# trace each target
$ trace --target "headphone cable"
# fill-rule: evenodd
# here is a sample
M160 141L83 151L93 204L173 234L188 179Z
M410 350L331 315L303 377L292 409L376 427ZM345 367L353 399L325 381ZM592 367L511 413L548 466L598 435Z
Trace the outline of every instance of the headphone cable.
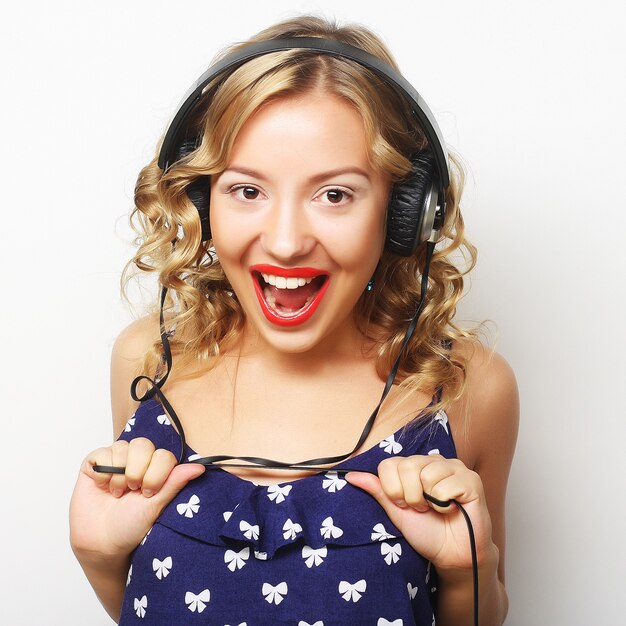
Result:
M256 467L287 470L297 469L320 472L335 471L344 475L350 471L364 471L344 468L335 470L331 467L321 468L320 464L337 463L349 457L360 448L369 434L384 400L391 389L405 351L415 331L421 313L426 303L429 270L437 238L434 233L426 243L426 256L424 270L422 275L419 304L406 330L401 347L391 369L379 402L368 419L357 443L352 451L341 456L316 458L296 463L287 462L255 457L236 457L228 455L217 455L194 459L193 462L204 465L207 469L229 467ZM174 409L161 390L172 369L172 354L169 342L169 334L165 327L164 316L164 307L167 290L163 285L161 290L159 319L161 340L166 367L166 373L158 380L145 375L138 376L131 382L130 395L137 402L143 402L156 396L173 422L181 440L181 448L178 460L179 464L185 463L185 455L187 447L184 429ZM464 508L456 500L442 501L424 493L425 499L441 507L446 507L454 503L464 516L468 529L472 562L474 609L474 626L478 626L478 571L475 538L470 518ZM100 473L125 474L125 467L99 465L95 464L92 470ZM151 387L140 397L137 392L138 385L144 379ZM249 462L247 464L221 463L232 459Z

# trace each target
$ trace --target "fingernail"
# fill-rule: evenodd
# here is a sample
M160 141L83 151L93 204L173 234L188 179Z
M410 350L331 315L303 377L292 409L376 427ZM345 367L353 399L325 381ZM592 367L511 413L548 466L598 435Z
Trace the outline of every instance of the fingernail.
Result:
M112 491L112 495L117 498L120 498L123 494L123 490L121 489L115 489Z
M403 500L402 499L400 500L395 501L395 503L398 507L405 508L407 507L407 503Z
M143 489L142 492L143 496L147 498L151 497L154 494L153 490L147 489Z

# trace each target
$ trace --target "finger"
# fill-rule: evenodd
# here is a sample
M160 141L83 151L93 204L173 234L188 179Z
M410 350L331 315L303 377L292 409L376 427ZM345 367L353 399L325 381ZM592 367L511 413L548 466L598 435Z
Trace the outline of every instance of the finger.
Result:
M155 453L155 446L150 440L144 437L139 437L130 441L128 448L125 473L127 485L130 490L136 490L140 488L146 472L151 462L153 454Z
M432 489L432 495L436 498L444 501L455 500L461 504L465 504L482 498L482 484L477 474L467 469L467 472L457 473L450 475L436 483ZM444 509L433 504L432 507L439 511L443 511L447 512L456 508L450 507Z
M206 468L202 465L195 463L186 463L177 466L172 469L162 487L152 498L158 504L164 506L172 500L188 482L198 477L203 474Z
M407 504L419 512L426 512L429 508L428 504L424 497L422 483L420 478L420 474L425 464L419 458L409 457L398 464L398 474L404 494L404 498Z
M401 485L405 500L409 506L421 512L428 511L428 505L424 497L424 489L421 480L421 473L424 468L434 463L443 458L439 455L413 455L408 457L395 457L389 460L394 460L397 464L397 471Z
M98 473L93 470L94 465L111 465L111 451L109 447L105 448L100 448L93 451L83 460L80 471L94 481L99 488L107 488L112 475L108 473Z
M127 441L118 440L110 447L111 451L111 465L115 466L124 467L126 466L129 445ZM109 487L112 494L116 497L121 497L126 490L127 483L125 474L116 474L111 476Z
M344 478L352 485L370 493L377 487L379 482L376 476L368 472L350 471L344 475Z
M369 473L361 472L349 472L345 477L348 482L362 489L374 498L385 511L392 523L397 525L400 529L402 525L401 518L403 511L388 495L385 491L378 476Z
M380 484L385 494L398 506L402 508L406 508L407 504L401 479L398 470L399 465L402 459L398 457L392 457L381 462L378 466L378 476L380 480Z
M173 469L177 464L177 460L173 453L168 450L160 448L154 451L143 476L141 487L142 493L145 497L150 497L161 489Z
M458 459L447 459L440 457L433 462L423 467L420 474L420 478L424 491L435 497L438 497L433 492L436 485L441 481L457 473L463 473L471 471ZM437 498L441 500L444 498Z

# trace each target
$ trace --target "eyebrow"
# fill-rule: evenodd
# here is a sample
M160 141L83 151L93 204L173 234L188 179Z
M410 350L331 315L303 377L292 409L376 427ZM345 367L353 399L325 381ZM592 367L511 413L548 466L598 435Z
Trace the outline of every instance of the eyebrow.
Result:
M309 182L314 183L341 175L346 174L356 174L370 180L370 175L364 170L355 166L346 166L348 167L338 168L320 173L313 176L309 179ZM222 172L222 174L229 173L235 173L253 177L262 180L266 180L266 177L260 172L249 168L233 165Z

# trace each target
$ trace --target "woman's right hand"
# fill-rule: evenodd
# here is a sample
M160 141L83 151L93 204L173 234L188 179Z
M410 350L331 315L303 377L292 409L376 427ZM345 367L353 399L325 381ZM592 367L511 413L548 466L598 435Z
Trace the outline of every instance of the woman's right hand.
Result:
M70 534L72 547L77 554L107 557L126 557L141 541L165 507L189 481L201 475L205 468L198 464L179 464L172 453L164 449L156 449L147 438L136 438L129 442L118 441L108 448L99 448L88 455L83 462L70 504ZM96 465L126 466L125 474L96 473L92 468Z

